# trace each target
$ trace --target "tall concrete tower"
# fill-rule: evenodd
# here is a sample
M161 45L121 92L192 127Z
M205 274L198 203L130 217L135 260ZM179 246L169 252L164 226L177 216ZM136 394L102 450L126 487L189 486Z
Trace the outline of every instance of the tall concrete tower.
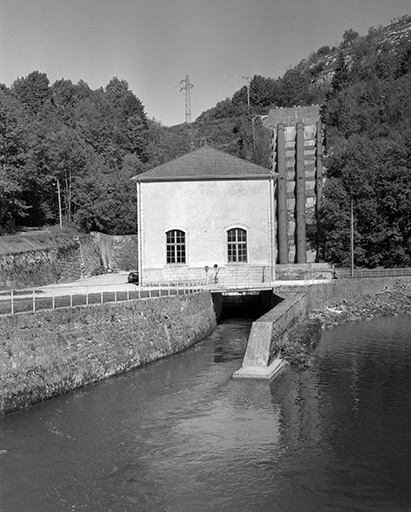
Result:
M272 130L273 136L272 142L273 152L272 164L273 168L278 174L277 197L278 251L278 264L315 262L316 258L316 251L308 248L307 239L307 231L315 228L317 212L322 194L323 182L323 166L322 162L323 140L319 106L306 107L278 108L271 110L264 122L264 126Z

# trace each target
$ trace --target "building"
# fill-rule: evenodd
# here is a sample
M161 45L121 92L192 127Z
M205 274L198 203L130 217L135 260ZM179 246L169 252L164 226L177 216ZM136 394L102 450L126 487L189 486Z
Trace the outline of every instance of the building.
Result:
M159 282L174 282L184 280L204 280L208 282L228 285L269 282L274 281L276 250L275 191L276 173L270 170L220 151L205 146L197 150L134 177L137 187L138 253L140 282L144 284Z
M317 251L314 238L316 231L317 214L323 188L324 173L322 160L323 146L323 133L320 117L320 106L310 106L308 107L276 108L271 111L264 121L264 126L272 131L273 161L273 170L278 173L277 197L278 248L278 261L279 265L311 263L317 261ZM311 244L306 240L311 234Z

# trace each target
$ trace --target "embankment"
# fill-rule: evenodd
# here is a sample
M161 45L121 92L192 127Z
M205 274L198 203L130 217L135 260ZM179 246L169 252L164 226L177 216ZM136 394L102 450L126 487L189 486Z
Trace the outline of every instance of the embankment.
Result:
M293 365L310 366L312 353L320 337L322 328L345 322L404 312L411 313L411 278L386 278L384 279L369 279L335 280L327 283L308 286L304 288L275 288L275 294L285 299L253 323L241 369L233 373L233 378L272 378L285 361Z
M87 306L0 317L0 414L11 412L72 390L79 387L131 369L185 349L207 335L215 328L216 320L210 293L204 292L190 295Z
M411 314L411 278L401 278L336 280L328 284L311 286L295 300L287 300L287 325L284 329L284 315L273 332L271 354L281 349L281 356L293 365L302 366L310 366L312 352L321 335L321 330L329 328L349 322L367 320L380 316L390 316L405 313ZM281 296L281 291L276 292Z

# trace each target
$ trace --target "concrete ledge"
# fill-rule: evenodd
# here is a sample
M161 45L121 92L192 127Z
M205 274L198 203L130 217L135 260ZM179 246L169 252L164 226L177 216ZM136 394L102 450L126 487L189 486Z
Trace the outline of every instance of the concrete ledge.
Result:
M410 282L410 278L404 277L400 278L362 279L351 279L329 281L325 284L320 284L306 287L304 291L298 292L290 296L280 303L259 319L254 322L251 329L241 369L233 373L233 378L265 378L269 379L275 376L281 368L278 361L282 361L278 357L281 352L281 346L284 335L293 324L307 317L310 310L327 305L331 305L346 298L361 297L370 294L380 293L393 289L397 284ZM290 293L287 287L284 291L285 297ZM274 289L277 293L281 294L281 290ZM270 359L274 357L273 362L269 364Z
M241 378L242 379L249 379L270 380L279 374L288 364L285 360L281 359L276 359L268 366L252 366L242 367L238 370L233 373L232 378L235 379Z
M301 303L307 292L297 292L273 308L267 313L253 323L250 333L245 354L242 365L244 367L268 367L273 356L271 352L271 347L274 340L279 340L298 315L304 313L301 309Z

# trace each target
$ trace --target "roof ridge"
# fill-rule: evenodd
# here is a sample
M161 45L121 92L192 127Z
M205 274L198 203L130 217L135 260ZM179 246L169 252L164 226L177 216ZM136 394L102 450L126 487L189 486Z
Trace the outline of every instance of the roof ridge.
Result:
M215 175L220 177L225 176L255 175L260 174L276 174L268 168L263 167L250 161L224 151L205 145L195 150L188 152L172 159L142 173L133 177L137 181L155 177L160 178L183 178L207 176Z

